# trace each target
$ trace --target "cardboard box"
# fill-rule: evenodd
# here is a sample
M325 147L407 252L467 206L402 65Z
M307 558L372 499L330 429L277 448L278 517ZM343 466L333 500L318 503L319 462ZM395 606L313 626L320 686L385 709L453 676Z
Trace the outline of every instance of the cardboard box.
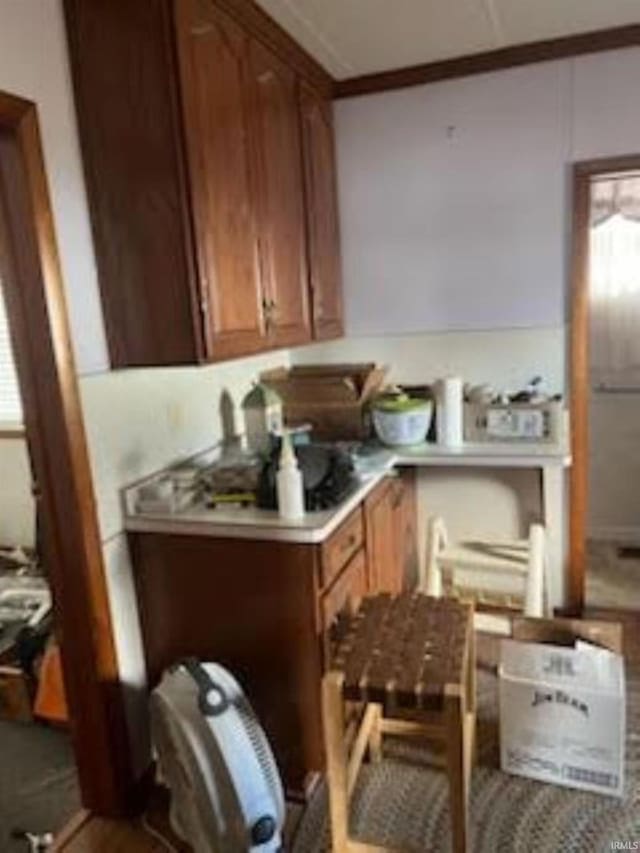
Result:
M364 440L369 437L371 430L369 402L379 392L387 372L386 368L370 363L357 364L312 365L270 370L261 375L260 380L279 394L283 401L285 421L291 424L311 423L313 439L330 440Z
M607 623L572 620L526 620L516 620L512 640L502 640L499 680L501 766L504 771L542 781L614 796L623 796L626 723L626 700L623 658L621 654L621 626Z

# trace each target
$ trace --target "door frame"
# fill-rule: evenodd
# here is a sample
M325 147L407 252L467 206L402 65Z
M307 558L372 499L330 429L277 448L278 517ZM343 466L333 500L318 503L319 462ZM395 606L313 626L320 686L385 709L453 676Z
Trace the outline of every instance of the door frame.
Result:
M123 692L119 674L107 584L77 378L35 104L27 100L0 92L0 256L5 274L4 285L7 312L24 410L24 421L35 480L34 493L41 512L43 532L42 545L52 590L79 785L84 807L104 816L126 814L135 801Z
M570 610L579 614L583 611L585 603L586 547L588 501L589 406L590 396L589 369L589 242L590 216L590 183L595 176L611 173L640 170L640 153L615 157L593 159L574 163L572 173L572 208L571 301L569 354L570 370L570 404L572 465L570 473L569 567L568 600Z

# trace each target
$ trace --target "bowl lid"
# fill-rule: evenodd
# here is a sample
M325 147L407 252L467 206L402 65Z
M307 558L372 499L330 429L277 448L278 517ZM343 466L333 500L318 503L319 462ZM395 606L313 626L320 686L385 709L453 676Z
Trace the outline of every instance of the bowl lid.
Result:
M391 413L404 413L426 409L431 405L430 401L422 399L412 398L406 395L399 395L394 397L381 398L374 402L374 408L381 411Z

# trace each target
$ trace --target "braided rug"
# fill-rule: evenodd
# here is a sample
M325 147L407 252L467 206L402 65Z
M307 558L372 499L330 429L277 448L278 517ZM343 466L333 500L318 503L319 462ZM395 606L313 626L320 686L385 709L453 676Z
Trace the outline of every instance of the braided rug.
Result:
M616 849L611 842L627 843L626 849L640 849L640 624L632 619L625 627L625 645L627 669L627 728L626 793L622 800L559 787L502 773L499 769L497 702L497 678L487 665L497 661L497 644L494 638L481 637L479 645L478 700L478 761L474 771L471 796L471 853L602 853ZM360 840L400 849L449 853L450 845L448 795L445 773L428 765L426 749L396 740L386 748L384 760L378 765L364 765L352 800L351 831ZM303 815L294 846L295 853L323 853L329 849L327 796L324 784L318 790Z

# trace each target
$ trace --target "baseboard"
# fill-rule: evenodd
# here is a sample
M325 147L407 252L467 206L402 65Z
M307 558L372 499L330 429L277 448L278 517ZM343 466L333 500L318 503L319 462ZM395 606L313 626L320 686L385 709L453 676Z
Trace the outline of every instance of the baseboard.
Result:
M603 525L594 525L589 527L587 534L587 539L601 541L640 545L640 526L631 525L627 526Z

